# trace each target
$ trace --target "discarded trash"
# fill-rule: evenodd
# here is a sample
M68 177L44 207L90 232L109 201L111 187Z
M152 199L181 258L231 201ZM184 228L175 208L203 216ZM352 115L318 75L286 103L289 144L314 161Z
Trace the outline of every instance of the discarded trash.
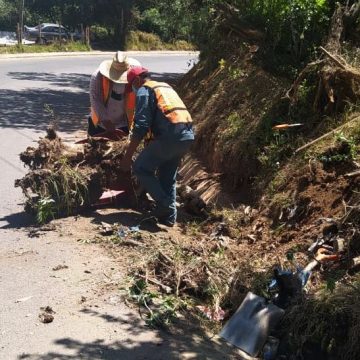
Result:
M105 222L101 222L101 225L99 226L100 234L105 236L112 235L114 233L114 229L112 225Z
M345 251L345 240L342 238L337 238L334 242L334 249L336 253L341 253Z
M355 257L357 258L353 258L351 262L351 266L352 268L356 267L360 265L360 257Z
M293 300L301 296L302 292L302 289L305 285L310 275L310 272L304 272L299 267L295 273L290 270L285 270L277 268L274 271L274 279L270 282L269 287L269 291L276 295L273 300L275 305L282 309L287 308Z
M51 323L54 319L53 313L54 315L55 313L53 310L50 306L46 306L45 308L43 307L39 309L42 310L42 313L39 314L39 318L42 323Z
M33 296L30 296L26 297L15 300L15 303L18 303L25 302L31 299L32 297L33 299Z
M315 259L316 260L320 263L323 263L332 261L336 261L340 259L340 256L329 250L323 247L322 247L317 250L317 251Z
M96 203L92 205L95 207L106 205L116 204L117 202L120 198L125 192L126 191L118 190L108 190L104 192L103 193Z
M301 123L295 123L293 124L281 124L273 126L272 130L283 130L295 127L299 127L305 125Z
M55 267L51 270L56 271L57 271L65 269L68 269L68 266L66 265L61 265L63 264L59 265Z
M265 345L264 344L263 353L263 359L266 360L274 360L276 357L279 345L279 339L276 338L272 336L269 336Z
M196 306L196 309L205 317L210 320L215 321L219 321L217 322L224 320L225 316L226 316L226 312L218 306L216 306L212 308L208 306L204 306L198 305L200 306Z
M139 225L135 225L137 226L132 226L129 228L130 232L134 233L135 232L139 232L140 230Z
M131 234L135 234L141 231L139 225L135 225L137 226L132 226L128 228L121 227L118 231L118 233L117 233L119 237L124 238L128 235Z
M257 356L263 348L269 333L276 325L280 321L284 314L284 310L281 309L273 304L269 303L263 298L249 292L236 312L221 331L220 336L233 345L239 348L252 356Z

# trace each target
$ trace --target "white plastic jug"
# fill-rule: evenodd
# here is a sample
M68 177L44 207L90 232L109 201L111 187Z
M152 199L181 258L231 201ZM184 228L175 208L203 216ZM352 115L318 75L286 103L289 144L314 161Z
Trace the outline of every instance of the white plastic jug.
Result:
M249 292L238 309L221 331L220 336L230 343L252 356L257 356L262 349L270 332L281 319L285 311L272 304L268 304L265 299Z

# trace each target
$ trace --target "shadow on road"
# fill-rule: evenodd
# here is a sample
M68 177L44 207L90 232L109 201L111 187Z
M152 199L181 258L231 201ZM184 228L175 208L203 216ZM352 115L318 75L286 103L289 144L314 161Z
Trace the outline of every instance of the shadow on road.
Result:
M59 131L70 133L81 129L85 130L87 127L87 116L89 113L89 96L88 92L90 77L89 75L73 73L54 74L48 73L20 72L11 72L7 74L14 79L21 81L25 81L44 82L44 88L25 89L20 91L0 89L0 128L29 128L43 131L51 121L55 121L58 126ZM182 75L174 73L153 73L154 80L163 81L167 81L174 83ZM54 90L53 86L60 87Z
M35 221L34 217L30 215L25 212L21 212L19 213L11 214L0 218L0 223L2 222L6 222L7 224L0 227L0 229L18 229L27 227L32 226L34 226L35 222Z
M55 74L51 73L29 72L9 72L7 75L13 79L23 81L43 81L48 83L53 86L64 87L69 87L78 88L83 90L87 92L89 87L90 76L85 74L73 73L69 73Z
M161 330L157 331L155 340L143 340L149 330L138 317L133 314L128 314L125 319L108 316L99 312L91 310L86 310L81 313L90 316L94 316L102 318L106 322L115 323L119 323L119 338L123 339L115 341L111 343L105 343L105 341L100 339L92 342L84 342L71 338L62 338L55 341L55 345L59 346L59 350L42 354L23 354L18 357L19 360L25 359L32 360L51 360L55 359L60 360L83 359L94 360L98 359L105 360L131 360L136 359L159 360L182 359L206 359L211 360L240 358L232 355L233 349L227 344L220 342L210 341L209 337L201 329L192 327L191 319L178 320L172 328L170 332ZM129 337L124 339L121 334L127 333ZM142 335L142 339L136 338Z
M45 130L50 121L55 121L60 131L70 132L86 128L85 116L89 113L89 97L87 89L89 81L89 76L81 74L63 74L56 76L53 74L19 73L10 73L11 76L19 80L26 80L37 81L42 80L47 82L51 85L55 85L64 87L58 89L46 88L46 83L42 89L27 89L19 91L2 89L0 91L0 127L17 128L27 128L39 130ZM73 91L75 87L78 91Z

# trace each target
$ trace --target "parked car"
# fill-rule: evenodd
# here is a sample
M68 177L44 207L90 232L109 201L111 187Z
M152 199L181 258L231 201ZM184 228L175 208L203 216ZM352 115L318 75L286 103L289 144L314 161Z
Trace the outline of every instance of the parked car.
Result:
M81 34L77 33L72 33L62 25L55 24L49 23L44 23L34 27L24 26L24 34L26 39L31 41L35 41L38 43L46 43L61 39L62 40L66 41L71 39L76 40L81 40Z

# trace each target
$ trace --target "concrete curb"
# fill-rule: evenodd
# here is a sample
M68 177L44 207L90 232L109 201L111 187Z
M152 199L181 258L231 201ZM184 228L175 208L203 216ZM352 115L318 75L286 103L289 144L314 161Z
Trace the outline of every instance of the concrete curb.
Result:
M0 54L0 60L8 59L25 58L35 58L54 57L69 56L67 57L84 56L113 56L116 51L110 51L112 52L106 51L107 52L99 51L91 51L87 52L64 52L32 53L7 54ZM176 56L187 55L191 55L198 56L200 52L196 51L128 51L126 52L128 55L155 56L153 55L163 56L167 56L171 55Z

